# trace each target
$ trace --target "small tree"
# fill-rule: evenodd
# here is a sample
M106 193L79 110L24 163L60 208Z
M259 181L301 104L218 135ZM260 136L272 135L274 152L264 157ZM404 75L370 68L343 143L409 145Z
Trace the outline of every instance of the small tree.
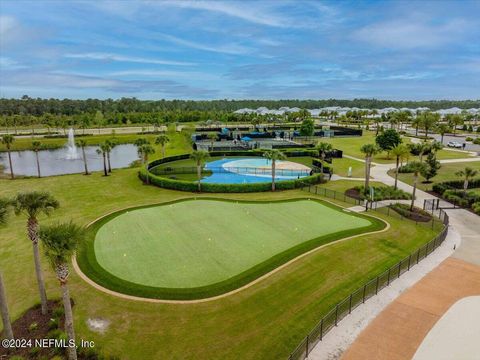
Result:
M104 142L107 146L106 150L107 148L106 154L108 166L108 173L111 173L112 171L111 163L110 158L110 154L113 149L117 144L115 140L113 139L108 139Z
M166 145L170 140L167 134L162 134L158 136L155 141L155 144L160 145L161 145L162 151L162 158L166 157L165 156L165 151Z
M360 151L365 155L365 191L368 191L369 185L370 173L371 167L371 163L374 155L378 154L380 150L376 145L372 144L366 144L361 147Z
M110 148L109 144L106 142L102 144L101 144L97 150L96 149L97 154L98 154L102 155L103 159L103 162L104 176L108 176L107 161L107 154Z
M316 147L316 149L318 152L322 160L321 163L321 174L323 174L324 163L326 155L327 152L332 150L333 146L329 143L323 142L319 142Z
M215 142L217 138L217 134L215 133L209 133L207 136L210 141L210 151L213 151L214 146L214 142Z
M272 191L275 191L275 181L276 161L278 160L282 160L286 159L286 155L284 153L277 149L272 149L264 152L263 157L267 158L267 159L271 160L272 181Z
M14 141L14 139L13 135L9 134L4 134L1 139L1 143L4 144L7 150L7 151L9 162L10 169L11 179L14 179L14 173L11 156L11 145Z
M209 157L209 153L205 151L194 151L190 156L191 159L195 162L197 169L198 189L199 192L201 192L201 174L202 166Z
M425 178L427 182L430 182L430 179L434 177L438 174L438 170L442 167L439 161L438 162L435 155L432 151L428 156L426 162L425 161L425 166L422 170L421 175Z
M396 130L392 129L388 129L390 130L386 130L375 138L375 141L378 146L382 151L386 151L387 153L387 158L390 158L390 152L391 150L402 142L402 140L399 134Z
M302 122L302 123L300 127L300 135L303 136L312 136L314 133L314 123L313 119L307 118L305 118Z
M417 187L418 179L419 174L422 172L426 165L423 163L416 161L412 162L409 166L410 166L412 170L414 178L413 186L412 199L411 203L410 210L413 211L414 207L415 196Z
M62 292L62 298L65 314L65 329L69 340L75 341L75 334L73 320L73 316L69 291L67 284L69 273L69 269L68 264L80 241L85 238L85 229L72 223L65 223L41 228L40 235L42 241L45 254L57 276ZM71 360L77 359L76 347L68 347L68 358Z
M449 126L446 124L439 124L437 127L437 131L441 136L441 144L443 144L444 136L448 131L449 130Z
M41 143L38 141L33 141L32 144L32 148L35 153L36 159L37 168L37 172L39 179L41 176L40 166L39 157L39 151L41 148Z
M146 184L149 184L149 176L148 161L149 155L154 154L155 152L155 148L149 144L145 144L138 147L138 153L142 160L142 164L145 164L146 180Z
M464 179L464 184L463 188L464 192L464 195L466 195L469 183L470 180L475 177L478 173L478 171L473 169L469 167L467 167L463 170L461 170L455 173L456 176L465 178Z
M86 140L82 139L80 139L76 142L76 146L81 148L82 152L82 156L84 164L85 175L89 175L87 160L85 152L85 148L87 145L87 144Z
M32 192L20 193L14 198L12 203L16 215L25 214L27 215L27 228L28 236L32 244L34 257L35 268L40 296L41 302L41 312L45 315L47 311L47 299L43 274L41 266L38 246L39 238L38 231L39 233L38 215L42 213L49 215L55 209L59 207L58 201L48 192L42 192L34 191Z
M396 158L395 179L395 181L394 188L397 189L398 179L398 172L399 166L401 161L407 157L409 153L409 151L408 147L403 144L400 144L391 149L391 151Z

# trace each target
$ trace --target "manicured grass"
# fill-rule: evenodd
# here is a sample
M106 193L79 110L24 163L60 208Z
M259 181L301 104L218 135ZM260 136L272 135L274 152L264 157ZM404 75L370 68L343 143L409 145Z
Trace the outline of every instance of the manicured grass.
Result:
M244 284L305 251L347 236L382 229L385 225L375 219L344 212L329 204L307 199L302 200L267 202L221 201L210 199L202 199L169 203L165 205L123 211L119 214L110 216L96 228L95 243L88 246L95 255L95 277L108 287L136 295L187 299L201 296L216 295ZM82 269L90 272L89 254L80 255ZM128 284L123 289L120 279L134 284L160 288L157 292ZM110 282L110 275L117 277L116 281ZM102 276L104 271L108 272L108 276ZM335 222L329 221L334 216ZM134 293L135 288L141 293Z
M362 159L364 159L364 154L361 153L360 149L362 145L370 143L375 143L375 132L368 131L364 131L362 137L332 138L321 139L322 142L327 142L332 144L334 148L340 149L345 154ZM446 159L469 158L469 153L453 151L446 150L440 150L437 154L437 159ZM386 152L382 152L374 157L373 161L379 163L392 163L396 161L391 155L389 159ZM407 137L403 137L403 143L407 144L411 142L411 139ZM419 158L416 156L411 156L410 160L415 160Z
M77 337L94 341L96 347L125 359L284 359L331 307L365 282L397 262L434 237L436 231L404 221L380 216L390 221L391 228L385 232L361 236L354 239L336 243L308 255L249 288L234 295L215 301L189 305L159 304L129 301L100 292L87 284L73 271L69 278L71 294L75 301L74 314ZM11 196L26 189L50 191L60 202L62 207L52 213L51 218L39 217L40 224L73 220L80 224L86 224L107 213L129 207L171 201L191 196L191 194L142 185L137 178L135 169L114 170L113 176L103 177L98 173L89 176L71 175L38 179L0 180L0 196ZM27 309L38 302L31 245L25 236L26 219L12 217L7 227L0 229L0 264L4 277L12 318L17 318ZM240 200L279 200L305 196L305 192L294 190L288 192L217 195ZM46 260L42 259L49 297L60 297L58 282ZM99 317L106 319L112 324L103 335L88 330L86 319Z
M468 167L472 168L480 172L480 161L474 161L470 162L466 162L450 163L442 164L440 169L435 177L431 179L432 183L422 183L426 180L421 176L419 177L418 188L426 191L430 191L434 183L436 183L453 180L462 180L462 178L455 175L455 173ZM399 180L411 185L413 185L413 173L399 173L398 178ZM389 175L393 177L395 176L394 170L390 170Z

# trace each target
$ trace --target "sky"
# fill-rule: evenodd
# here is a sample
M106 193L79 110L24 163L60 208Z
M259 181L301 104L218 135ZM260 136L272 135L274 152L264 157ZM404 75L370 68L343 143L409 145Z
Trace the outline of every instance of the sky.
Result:
M273 1L146 1L122 0L52 1L0 0L0 97L20 97L24 95L46 98L107 98L136 97L140 99L340 99L369 98L401 100L458 99L480 99L480 0L434 1Z

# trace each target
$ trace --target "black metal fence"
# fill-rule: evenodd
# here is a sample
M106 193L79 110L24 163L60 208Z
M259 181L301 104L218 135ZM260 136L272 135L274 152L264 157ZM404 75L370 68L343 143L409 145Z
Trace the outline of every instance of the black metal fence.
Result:
M363 205L363 200L353 198L343 193L337 191L314 185L310 185L303 188L304 190L317 195L323 196L355 205Z
M356 308L372 297L378 294L379 291L388 286L396 279L409 270L429 255L444 242L448 232L448 225L449 221L448 216L442 209L439 214L442 222L445 226L441 232L432 240L418 249L402 260L366 283L341 301L336 305L325 315L321 319L317 324L290 355L288 360L302 360L307 358L311 350L323 339L325 335Z
M271 168L247 167L232 167L206 167L202 168L202 173L206 172L221 173L236 173L240 174L263 175L271 175L272 173ZM197 167L193 166L191 167L176 167L154 168L152 170L155 174L159 175L190 174L197 174ZM276 169L275 174L279 176L309 176L311 171L310 169Z

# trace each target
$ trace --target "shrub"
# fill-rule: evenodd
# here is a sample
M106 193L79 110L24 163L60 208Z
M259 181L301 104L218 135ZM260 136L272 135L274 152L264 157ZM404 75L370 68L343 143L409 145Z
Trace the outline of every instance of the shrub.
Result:
M473 140L473 144L480 145L480 138L475 138L477 139ZM480 132L480 126L477 131L478 132Z
M466 139L466 141L470 141L470 142L474 140L472 137L466 137L465 141Z
M406 204L397 203L395 204L391 204L390 207L392 209L404 217L411 219L416 221L427 222L431 220L431 214L421 208L415 207L413 213L410 209L410 206Z
M480 215L480 201L479 201L477 202L476 202L472 204L472 208L473 212L477 214L478 215Z
M378 201L392 199L404 199L406 200L411 199L412 195L400 189L396 189L392 186L383 186L381 187L374 187L374 201ZM360 196L361 201L366 199L365 192L365 188L362 184L362 186L357 186L353 188L358 191Z
M462 191L464 190L452 189L448 189L443 192L443 197L447 200L459 205L463 207L470 207L472 204L480 201L480 195L477 194L473 192L467 192L466 194Z
M28 328L29 333L30 332L34 331L38 329L38 323L36 322L34 322L30 324Z
M57 329L59 326L59 318L51 318L48 322L48 329L51 330Z

